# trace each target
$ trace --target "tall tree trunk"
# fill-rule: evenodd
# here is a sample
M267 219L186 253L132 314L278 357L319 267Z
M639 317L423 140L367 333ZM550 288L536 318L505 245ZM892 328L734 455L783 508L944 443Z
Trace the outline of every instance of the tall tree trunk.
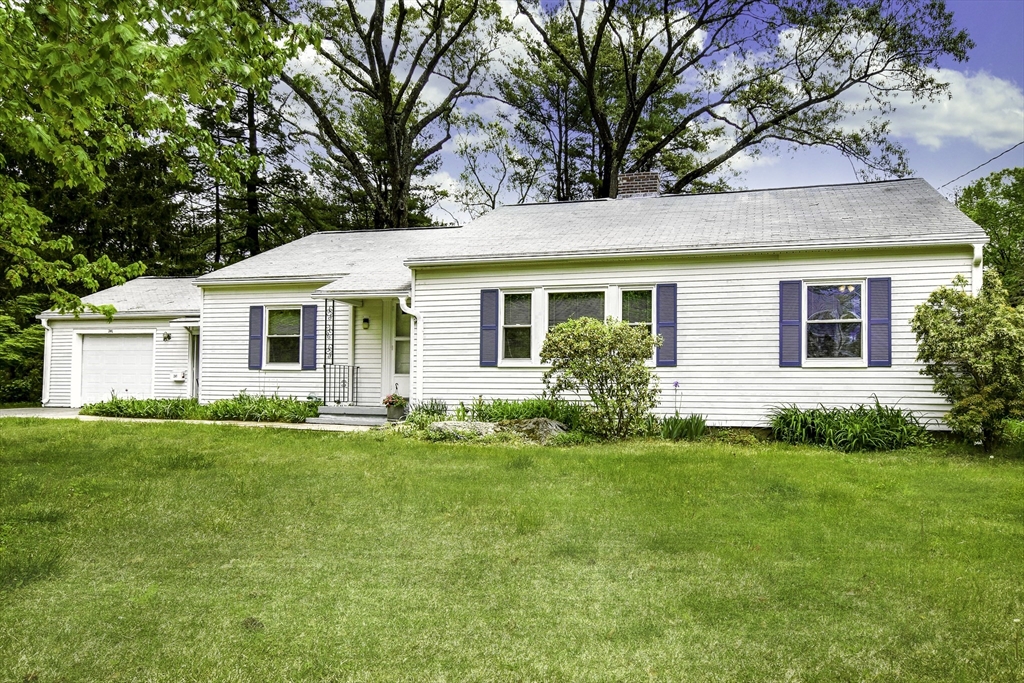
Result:
M249 172L246 182L246 245L250 256L260 253L259 229L260 225L258 189L258 170L254 168ZM248 147L248 154L251 162L259 155L255 108L255 93L250 88L246 94Z
M223 236L222 229L222 208L220 186L220 180L215 180L215 205L214 209L215 229L214 264L218 264L222 263Z

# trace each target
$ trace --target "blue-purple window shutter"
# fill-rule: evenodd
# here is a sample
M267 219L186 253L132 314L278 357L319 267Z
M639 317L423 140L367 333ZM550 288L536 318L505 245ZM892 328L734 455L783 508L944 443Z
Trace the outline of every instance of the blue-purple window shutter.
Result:
M892 366L891 341L891 278L868 278L867 283L867 309L868 313L867 324L868 365L874 367L888 367Z
M784 367L800 367L802 363L802 354L801 343L803 322L802 317L802 280L782 281L779 284L780 317L779 340L779 366Z
M656 334L661 336L663 340L662 346L657 349L656 360L656 365L660 367L673 367L677 365L677 286L674 282L656 285L657 302L656 307Z
M251 306L249 314L249 336L248 359L248 369L260 370L262 366L263 332L263 326L264 306Z
M317 305L312 305L303 305L301 316L302 333L301 346L301 370L316 370L317 342Z
M499 297L499 290L495 289L481 290L480 307L480 366L497 366L498 356L498 335Z

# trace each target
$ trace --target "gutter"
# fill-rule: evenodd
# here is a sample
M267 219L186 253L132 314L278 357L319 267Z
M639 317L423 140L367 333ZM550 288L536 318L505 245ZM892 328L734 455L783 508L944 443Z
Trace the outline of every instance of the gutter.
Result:
M625 258L636 259L679 256L693 256L727 254L749 254L806 252L811 251L831 251L840 249L863 250L906 246L921 247L948 246L974 246L979 241L960 235L943 239L932 238L927 241L916 239L900 239L878 242L837 242L825 244L814 244L802 243L786 245L771 243L738 246L675 248L636 250L623 249L617 250L587 250L557 253L544 252L538 253L482 255L478 256L469 255L437 258L425 257L407 259L402 263L410 268L422 268L466 265L512 263L526 261L546 261L587 260L611 258ZM987 243L987 238L983 238L982 243Z
M401 298L411 296L409 289L402 289L400 290L378 291L322 291L318 290L312 293L311 297L317 299L329 300L333 299L338 300L354 300L384 298Z
M108 322L115 322L128 319L178 318L179 317L198 317L201 313L197 310L180 310L176 311L151 311L115 312L114 317ZM104 315L93 313L84 313L77 315L53 312L43 312L36 316L40 321L55 319L60 320L109 321Z

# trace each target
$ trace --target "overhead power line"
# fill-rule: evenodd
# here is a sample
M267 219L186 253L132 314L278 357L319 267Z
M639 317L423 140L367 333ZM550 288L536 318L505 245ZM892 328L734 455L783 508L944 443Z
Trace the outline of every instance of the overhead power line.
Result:
M1024 140L1021 141L997 155L948 182L938 188L940 190L949 185L981 168L995 160L1019 147L1024 144Z

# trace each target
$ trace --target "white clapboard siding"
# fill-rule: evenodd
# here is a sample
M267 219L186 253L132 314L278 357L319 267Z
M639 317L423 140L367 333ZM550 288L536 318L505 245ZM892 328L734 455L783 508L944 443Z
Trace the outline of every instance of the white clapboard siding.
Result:
M188 398L190 389L189 334L183 327L170 325L170 318L122 319L113 321L81 319L50 319L51 337L49 352L46 405L54 407L81 406L81 348L83 334L150 333L154 335L153 347L154 361L152 392L154 398ZM185 372L186 381L173 381L172 375ZM170 335L169 340L162 339L165 333Z
M232 397L243 391L251 394L305 397L323 395L324 327L327 302L310 297L317 285L298 285L207 287L203 289L203 307L201 327L202 351L202 369L200 375L200 398L204 402ZM316 371L291 369L248 370L248 323L250 306L299 306L316 304L318 308L317 333L317 367ZM357 404L379 407L382 396L381 358L384 308L381 300L367 299L355 311L355 365L359 367ZM334 364L349 364L350 306L339 301L335 307L334 342ZM369 329L362 329L362 318L370 318Z
M885 404L896 404L937 422L948 409L943 398L932 392L930 380L919 374L914 337L909 324L915 308L936 288L949 283L956 274L971 275L972 252L967 247L889 252L834 253L826 256L768 255L757 257L686 258L605 262L420 269L416 275L416 307L423 313L425 325L422 399L443 399L451 405L477 397L528 398L542 393L542 367L479 367L479 305L481 289L582 288L678 283L678 367L656 369L662 391L659 412L703 413L711 424L727 426L761 426L772 406L795 403L804 407L872 402L875 395ZM892 277L892 368L778 367L779 280ZM537 324L544 314L535 308L547 304L535 299L534 348L539 344Z
M365 299L362 306L355 308L354 315L356 323L355 334L355 364L359 369L359 379L357 387L357 404L367 406L380 406L384 393L382 374L382 350L384 326L383 314L385 309L383 301L379 299ZM364 330L361 323L364 318L369 318L369 328Z

